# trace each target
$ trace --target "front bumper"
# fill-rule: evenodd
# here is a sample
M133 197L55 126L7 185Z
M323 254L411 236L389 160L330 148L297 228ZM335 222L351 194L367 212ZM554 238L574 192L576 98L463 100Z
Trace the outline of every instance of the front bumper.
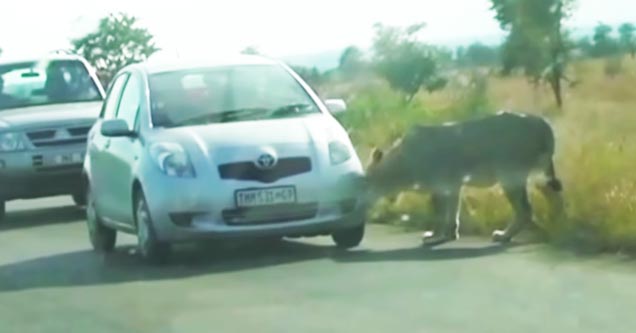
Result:
M7 153L0 153L0 200L26 199L73 193L81 189L81 181L82 163L86 148L82 145L74 145L49 149Z
M286 178L273 184L265 184L253 182L225 180L220 182L205 178L189 179L178 179L157 175L153 177L155 181L147 181L142 185L158 239L169 242L209 239L238 238L253 238L277 236L300 237L334 233L334 231L355 227L365 223L366 203L362 198L364 184L362 172L345 168L327 175L307 174ZM281 219L269 221L250 221L250 223L232 223L228 215L236 211L234 192L239 189L276 187L294 185L297 189L297 203L294 207L305 207L302 211L294 212L292 207L289 211L282 212Z
M353 213L347 214L321 215L310 219L263 224L246 225L240 226L217 223L214 219L204 215L196 218L192 225L187 227L177 226L167 219L159 222L155 219L155 229L159 240L170 242L184 242L196 240L244 238L279 237L307 237L330 234L338 230L353 228L365 223L364 209L358 209Z

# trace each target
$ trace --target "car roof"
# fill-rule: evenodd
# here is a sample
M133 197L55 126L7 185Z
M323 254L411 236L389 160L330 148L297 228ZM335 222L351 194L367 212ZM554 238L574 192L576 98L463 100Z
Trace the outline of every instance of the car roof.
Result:
M85 61L81 56L70 54L48 54L38 57L34 56L30 57L4 57L0 56L0 65L6 65L24 63L45 61L66 60L70 60Z
M219 55L202 58L186 58L154 59L131 66L146 72L148 74L154 74L166 72L179 71L201 68L207 68L242 65L276 65L280 62L266 57L254 55L247 55L239 54L237 55Z

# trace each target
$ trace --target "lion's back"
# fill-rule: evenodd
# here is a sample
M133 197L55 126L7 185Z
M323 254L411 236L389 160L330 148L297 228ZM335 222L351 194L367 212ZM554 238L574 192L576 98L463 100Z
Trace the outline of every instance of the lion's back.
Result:
M404 152L411 169L417 179L450 176L461 176L480 173L486 175L492 175L513 170L533 169L545 155L552 155L554 148L554 139L550 125L542 117L517 113L505 112L479 119L442 126L413 126L404 139Z

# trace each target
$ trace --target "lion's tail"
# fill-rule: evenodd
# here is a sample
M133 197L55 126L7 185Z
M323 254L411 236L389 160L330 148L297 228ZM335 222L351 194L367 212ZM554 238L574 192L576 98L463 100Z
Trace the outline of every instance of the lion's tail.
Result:
M553 160L551 157L545 170L545 174L548 179L547 185L553 190L556 192L560 192L564 189L563 188L561 181L557 178Z

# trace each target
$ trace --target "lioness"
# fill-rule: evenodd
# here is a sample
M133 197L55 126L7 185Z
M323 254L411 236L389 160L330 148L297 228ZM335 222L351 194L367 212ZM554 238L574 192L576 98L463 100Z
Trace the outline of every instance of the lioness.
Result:
M505 230L493 231L493 240L497 242L508 242L532 221L533 214L527 191L528 178L535 171L541 171L548 180L540 187L553 205L553 209L561 209L560 193L563 187L556 176L553 160L555 140L551 125L545 120L537 116L515 113L501 112L496 115L466 122L441 126L414 126L385 153L377 148L373 149L367 170L367 176L371 192L379 194L393 194L400 190L419 186L432 192L432 202L438 217L438 227L433 231L424 233L424 243L434 245L458 239L461 188L465 186L489 187L499 183L502 187L517 216Z

